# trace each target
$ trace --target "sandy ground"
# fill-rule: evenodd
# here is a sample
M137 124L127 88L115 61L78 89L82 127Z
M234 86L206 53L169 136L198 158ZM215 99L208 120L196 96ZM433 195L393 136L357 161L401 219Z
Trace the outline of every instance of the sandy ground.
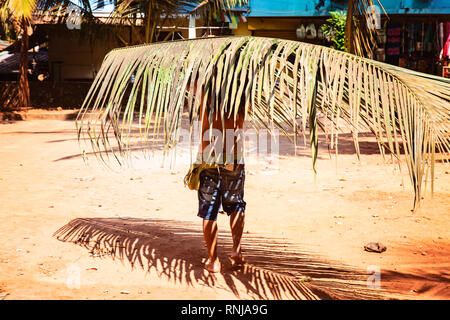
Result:
M243 249L249 263L243 270L233 270L227 258L230 248L230 233L226 215L219 215L219 250L223 268L220 274L212 275L203 270L202 262L206 255L201 230L201 220L196 217L197 204L196 193L185 188L182 181L188 163L179 160L173 168L161 168L159 160L136 159L132 167L113 171L105 169L92 156L87 166L80 156L73 121L39 120L0 124L0 293L0 297L6 299L278 299L355 298L450 299L450 190L449 169L439 162L436 168L436 186L433 200L428 193L420 209L412 213L412 196L407 177L401 175L394 165L384 164L374 142L368 138L362 145L363 154L359 163L347 138L343 139L340 156L337 162L322 151L318 164L318 176L314 178L308 151L300 146L296 158L282 146L284 155L276 166L253 162L247 164L246 191L247 210ZM388 247L382 254L365 252L362 248L369 242L380 242Z

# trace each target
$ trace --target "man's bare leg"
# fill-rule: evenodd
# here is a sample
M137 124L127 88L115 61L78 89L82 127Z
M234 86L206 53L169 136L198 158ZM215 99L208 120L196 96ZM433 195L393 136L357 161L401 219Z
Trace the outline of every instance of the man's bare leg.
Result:
M232 234L233 244L232 252L231 257L235 264L240 265L245 263L242 255L241 248L241 242L244 226L245 216L245 212L235 212L230 215L230 225Z
M220 265L217 254L217 245L218 231L217 222L213 220L209 220L203 219L203 231L206 244L209 257L205 265L205 269L211 272L220 272Z

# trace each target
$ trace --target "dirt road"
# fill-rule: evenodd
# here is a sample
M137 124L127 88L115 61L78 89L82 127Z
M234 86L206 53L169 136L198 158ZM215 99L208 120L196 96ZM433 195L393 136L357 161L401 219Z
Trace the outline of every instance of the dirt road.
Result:
M434 199L427 194L420 210L411 213L412 196L407 177L401 175L393 165L386 165L376 151L376 144L368 138L362 145L363 154L359 164L344 136L341 156L337 162L323 151L318 162L318 176L314 178L308 152L299 152L300 156L284 155L279 161L277 170L263 163L248 163L245 198L247 202L246 223L243 249L249 263L243 270L233 270L227 258L230 248L230 233L226 215L219 215L219 249L224 271L212 276L202 269L202 261L206 256L201 230L201 220L196 217L197 203L196 193L183 186L183 178L188 166L182 160L172 168L161 168L160 161L137 159L132 168L117 169L113 172L102 167L93 157L87 166L80 156L73 121L39 120L0 124L0 297L7 299L268 299L365 298L450 298L450 176L443 164L437 163ZM380 242L388 247L382 254L365 252L363 246L369 242Z

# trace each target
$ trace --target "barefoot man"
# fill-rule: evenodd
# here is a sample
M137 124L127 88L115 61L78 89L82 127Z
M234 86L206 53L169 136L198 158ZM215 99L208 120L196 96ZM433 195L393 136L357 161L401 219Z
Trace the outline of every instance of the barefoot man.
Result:
M220 272L220 264L217 252L218 229L217 222L217 217L221 206L230 218L230 224L233 242L233 247L230 257L234 266L244 265L244 261L241 250L241 241L244 225L245 211L244 190L245 174L243 158L243 130L244 118L241 111L235 118L233 113L224 112L224 120L220 113L209 112L210 104L208 100L208 107L203 111L201 119L202 129L202 142L200 147L203 162L214 166L202 170L199 176L198 198L199 202L198 216L203 219L203 232L208 254L208 259L205 264L205 269L211 272Z

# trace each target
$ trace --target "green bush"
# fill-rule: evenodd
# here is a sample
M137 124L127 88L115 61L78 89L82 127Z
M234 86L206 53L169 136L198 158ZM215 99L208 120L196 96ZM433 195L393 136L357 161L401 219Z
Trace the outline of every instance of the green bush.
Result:
M323 32L326 39L332 42L334 49L342 51L346 51L345 40L346 13L342 11L333 11L335 12L330 12L331 18L327 20L328 24L325 24L321 26Z

